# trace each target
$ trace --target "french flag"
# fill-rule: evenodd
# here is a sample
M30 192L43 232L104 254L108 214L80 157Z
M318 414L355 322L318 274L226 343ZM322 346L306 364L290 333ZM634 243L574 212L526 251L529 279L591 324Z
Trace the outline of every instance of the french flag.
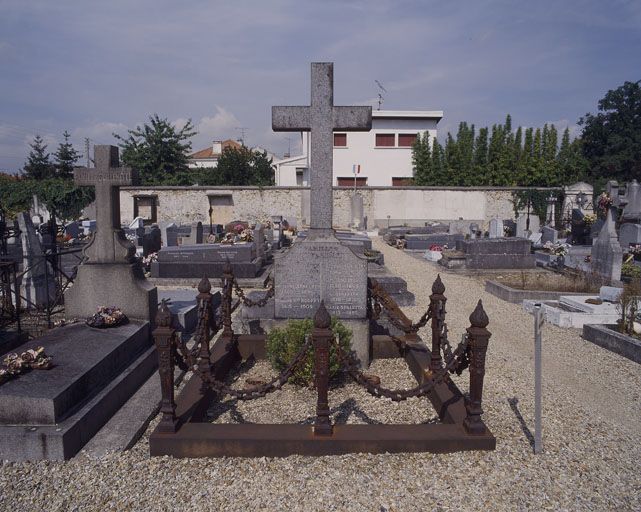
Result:
M360 173L360 164L354 164L353 167L353 174L355 175Z

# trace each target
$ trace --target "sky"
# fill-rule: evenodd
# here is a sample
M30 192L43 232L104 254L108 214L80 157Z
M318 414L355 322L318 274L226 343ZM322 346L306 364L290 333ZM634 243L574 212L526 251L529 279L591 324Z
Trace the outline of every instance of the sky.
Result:
M298 135L271 131L271 105L309 105L310 61L334 61L334 100L337 105L372 104L376 109L377 81L385 87L383 110L443 110L445 115L438 127L441 140L463 120L482 127L503 121L510 112L514 126L541 126L547 122L580 135L579 118L587 112L596 112L598 100L609 90L641 78L641 1L426 1L326 0L214 1L116 0L104 1L0 0L0 170L15 172L22 168L34 136L40 133L53 151L67 129L77 150L84 152L84 138L91 138L91 144L116 144L113 132L124 135L156 113L181 126L190 118L199 133L192 140L193 151L205 148L214 140L238 139L244 131L246 145L263 147L281 156L291 146L292 155L299 150Z

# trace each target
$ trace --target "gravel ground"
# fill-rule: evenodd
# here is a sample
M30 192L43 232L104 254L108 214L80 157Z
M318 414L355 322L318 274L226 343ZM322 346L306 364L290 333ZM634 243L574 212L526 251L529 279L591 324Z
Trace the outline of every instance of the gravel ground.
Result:
M401 402L375 398L358 385L346 377L343 383L338 382L330 388L328 395L332 422L338 424L409 423L413 424L438 422L438 416L426 398L414 398ZM248 401L239 401L231 399L213 403L207 414L210 421L214 423L292 423L313 424L317 397L315 390L291 384L285 384L282 389L269 394L263 399ZM404 360L377 360L368 368L368 373L380 376L382 386L393 389L405 389L415 387L417 383ZM245 371L243 367L239 377L232 385L235 389L249 386L247 379L259 379L266 382L277 374L267 361L259 361Z
M157 419L133 450L93 460L81 455L69 462L3 463L0 469L0 510L404 510L641 510L640 423L641 366L582 340L579 331L546 326L544 336L544 455L533 456L530 438L533 425L533 320L516 305L505 303L483 291L482 284L473 278L444 274L451 339L463 331L478 298L482 298L490 320L491 339L488 355L483 419L497 437L497 451L444 454L351 455L319 458L295 456L282 459L193 459L149 458L147 438ZM407 280L409 289L417 295L417 306L403 309L414 320L426 309L430 287L439 267L413 258L376 240L373 247L383 251L389 268ZM305 420L308 409L297 420Z

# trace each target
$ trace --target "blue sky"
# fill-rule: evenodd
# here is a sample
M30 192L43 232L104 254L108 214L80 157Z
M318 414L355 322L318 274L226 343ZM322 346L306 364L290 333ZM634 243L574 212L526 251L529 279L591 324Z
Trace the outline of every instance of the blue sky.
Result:
M558 1L554 2L466 1L445 2L379 1L169 1L159 0L63 1L0 0L0 170L20 170L28 152L28 144L36 133L43 135L53 151L67 128L77 149L82 151L84 136L96 143L115 143L112 132L124 133L155 113L179 123L190 117L200 132L193 140L194 151L208 145L212 139L238 138L238 127L247 127L246 143L260 145L280 154L287 150L287 134L271 132L270 109L271 105L308 104L310 61L334 61L335 104L375 104L378 80L386 89L384 109L443 110L445 115L439 126L440 138L464 120L483 126L502 121L511 112L514 125L540 126L549 121L578 133L576 122L585 112L594 111L606 91L641 78L641 1Z

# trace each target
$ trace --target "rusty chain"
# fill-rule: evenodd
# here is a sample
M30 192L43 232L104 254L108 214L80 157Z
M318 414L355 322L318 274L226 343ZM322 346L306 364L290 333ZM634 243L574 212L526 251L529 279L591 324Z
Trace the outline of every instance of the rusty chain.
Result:
M406 400L410 398L426 396L436 385L442 382L448 377L448 373L455 372L461 353L467 352L469 339L465 337L454 352L452 357L442 369L435 372L429 377L426 374L426 380L413 388L400 390L392 390L373 383L371 379L366 377L358 366L359 364L353 352L346 356L342 350L339 343L334 338L334 343L337 347L339 360L346 371L354 381L363 386L369 394L377 398L384 397L392 400L398 402Z
M274 296L274 285L271 276L268 279L268 285L269 287L265 296L260 299L255 301L247 298L244 291L240 286L237 281L235 277L232 278L232 283L234 287L236 295L237 295L245 306L250 307L264 307L267 303L270 298Z
M391 298L380 285L376 284L370 287L370 297L373 304L372 312L374 316L374 320L380 318L380 314L383 310L391 323L397 328L407 334L414 334L426 325L432 317L432 309L430 305L418 322L408 324L403 320L409 320L400 316L401 311L398 306L394 307L389 303Z
M280 389L291 377L296 369L302 362L308 351L311 346L312 340L311 336L307 336L305 343L301 348L292 361L281 373L268 382L264 384L241 389L235 389L216 379L212 376L207 379L210 387L221 396L229 395L236 399L243 400L251 400L264 397L269 393Z

